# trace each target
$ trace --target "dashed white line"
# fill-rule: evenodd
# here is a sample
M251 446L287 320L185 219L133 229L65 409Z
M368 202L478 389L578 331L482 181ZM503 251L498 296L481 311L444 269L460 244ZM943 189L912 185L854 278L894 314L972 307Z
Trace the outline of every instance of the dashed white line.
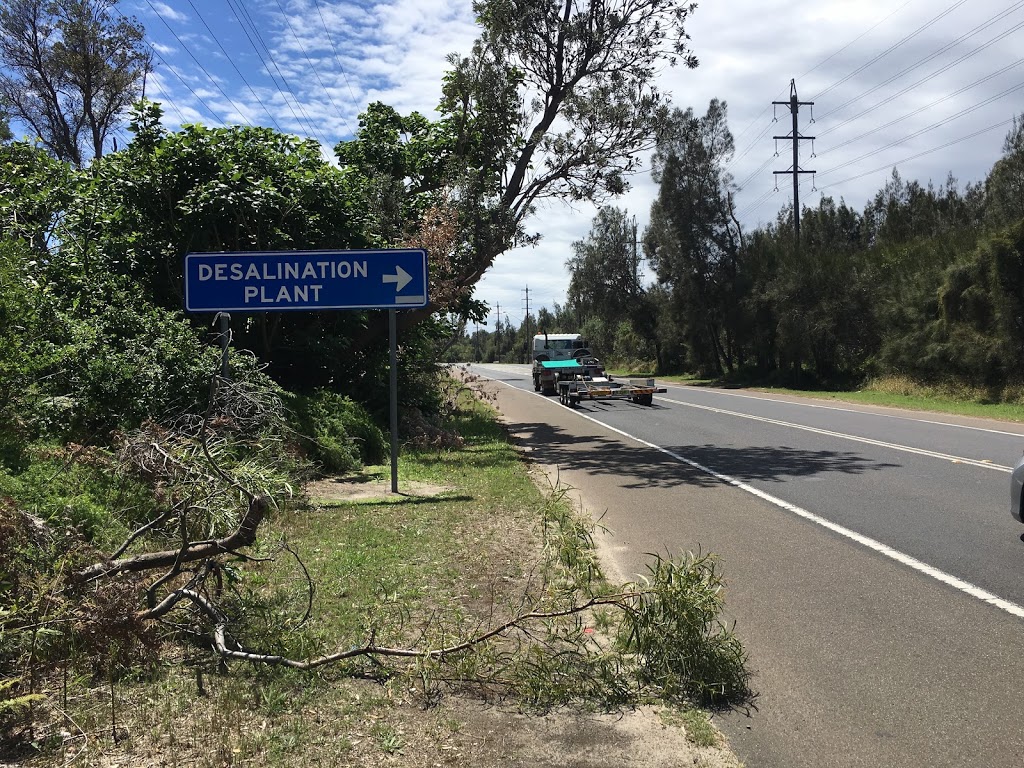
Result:
M712 412L786 427L823 435L887 448L903 452L936 458L952 462L996 470L1008 473L1012 471L1012 467L996 464L989 461L973 459L874 439L765 417L682 401L661 397L659 401Z

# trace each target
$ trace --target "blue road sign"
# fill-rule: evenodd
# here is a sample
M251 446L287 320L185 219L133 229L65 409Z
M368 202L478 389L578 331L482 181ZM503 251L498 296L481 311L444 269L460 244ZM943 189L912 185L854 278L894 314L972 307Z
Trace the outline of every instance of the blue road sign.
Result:
M345 309L407 309L427 306L427 256L423 249L377 250L241 252L190 253L185 256L185 310L191 312L252 312Z

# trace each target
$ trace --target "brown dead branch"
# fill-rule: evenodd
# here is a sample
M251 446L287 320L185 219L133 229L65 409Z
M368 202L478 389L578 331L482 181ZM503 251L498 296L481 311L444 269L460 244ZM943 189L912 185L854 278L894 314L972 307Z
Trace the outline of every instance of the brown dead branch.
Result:
M420 650L376 645L372 636L366 644L308 660L297 660L278 655L265 654L245 650L229 639L227 632L227 618L215 604L197 591L190 589L180 589L170 594L154 608L137 614L137 618L148 620L162 617L183 600L187 600L200 609L214 624L213 635L208 639L212 649L225 660L232 659L306 671L345 660L360 657L390 657L437 660L465 652L513 629L522 629L531 622L571 616L599 606L616 606L624 610L630 610L629 602L649 594L646 590L629 591L592 598L580 604L556 611L531 611L520 614L465 641L438 649Z
M72 581L87 582L125 572L135 572L171 567L176 563L192 562L224 554L228 554L252 545L256 539L257 529L271 508L272 502L270 496L255 496L249 505L236 530L224 538L189 543L178 549L144 553L126 558L93 564L72 574Z

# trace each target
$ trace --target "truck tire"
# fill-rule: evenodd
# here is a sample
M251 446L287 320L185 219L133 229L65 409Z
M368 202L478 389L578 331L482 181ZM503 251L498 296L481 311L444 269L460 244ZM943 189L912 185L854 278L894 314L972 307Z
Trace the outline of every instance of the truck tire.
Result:
M540 392L541 389L539 377L535 375L533 378L534 388L535 392Z

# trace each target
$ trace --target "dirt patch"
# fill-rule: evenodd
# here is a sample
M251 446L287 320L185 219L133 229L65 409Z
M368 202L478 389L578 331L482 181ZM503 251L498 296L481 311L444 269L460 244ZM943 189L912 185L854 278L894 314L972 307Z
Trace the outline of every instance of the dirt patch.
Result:
M415 766L458 766L468 768L675 768L695 765L699 768L740 768L741 764L724 745L698 746L689 740L683 725L662 719L657 708L649 707L627 712L607 714L559 711L541 716L520 713L511 707L489 705L448 696L438 707L424 713L405 709L398 713L398 727L409 741L409 748L388 758L386 765L404 768Z
M324 504L406 497L425 498L439 497L452 492L450 487L423 482L403 480L398 483L398 493L392 492L390 479L372 478L360 475L352 478L331 478L314 481L307 484L305 488L306 494L313 503Z

